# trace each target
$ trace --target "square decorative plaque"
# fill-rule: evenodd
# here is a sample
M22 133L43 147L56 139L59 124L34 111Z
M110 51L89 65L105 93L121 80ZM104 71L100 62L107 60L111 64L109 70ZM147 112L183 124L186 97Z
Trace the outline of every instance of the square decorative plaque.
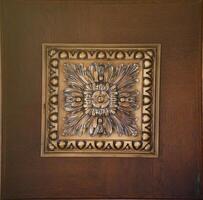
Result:
M83 157L81 156L90 157L158 157L159 111L159 88L160 66L160 44L141 44L137 45L127 44L89 44L42 44L42 50L43 54L42 81L42 132L41 155L53 157Z

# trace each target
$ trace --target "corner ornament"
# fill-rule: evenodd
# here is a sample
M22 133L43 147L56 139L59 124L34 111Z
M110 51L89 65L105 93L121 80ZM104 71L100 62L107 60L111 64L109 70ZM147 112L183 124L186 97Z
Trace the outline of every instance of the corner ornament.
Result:
M140 45L124 44L94 44L89 45L85 44L42 44L43 55L42 78L42 130L41 134L42 138L41 152L41 156L58 157L158 157L159 116L159 89L160 67L160 44L144 44Z

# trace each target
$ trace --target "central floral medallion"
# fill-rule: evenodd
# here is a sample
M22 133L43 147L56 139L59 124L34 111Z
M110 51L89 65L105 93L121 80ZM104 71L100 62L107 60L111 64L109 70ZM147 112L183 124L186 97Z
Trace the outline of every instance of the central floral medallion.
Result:
M160 71L160 58L161 48L160 44L54 44L43 44L43 49L42 116L42 137L41 156L57 157L158 157L159 124L159 93Z
M92 96L92 104L95 106L93 107L102 108L106 108L109 104L109 96L107 92L105 91L99 90L101 91L95 91Z
M114 133L119 135L134 136L138 135L138 129L135 118L135 111L139 106L138 98L139 92L135 89L136 83L139 81L137 77L139 72L139 68L137 64L123 64L116 66L111 64L97 63L92 63L86 67L82 64L65 64L64 68L65 70L65 76L66 88L64 91L65 110L67 113L64 124L64 135L79 135L88 134L91 136L109 136Z

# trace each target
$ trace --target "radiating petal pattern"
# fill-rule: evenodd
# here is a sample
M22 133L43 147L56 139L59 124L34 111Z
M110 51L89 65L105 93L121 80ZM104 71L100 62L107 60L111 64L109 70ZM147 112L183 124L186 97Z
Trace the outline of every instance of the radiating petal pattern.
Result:
M139 94L134 87L138 79L137 78L139 71L139 67L137 64L121 65L116 66L109 64L92 63L88 67L84 67L83 64L65 64L65 71L66 89L64 90L65 108L64 108L67 113L65 120L64 134L69 135L77 135L88 134L91 136L109 136L114 132L119 135L136 136L138 132L134 113L138 106L137 95Z

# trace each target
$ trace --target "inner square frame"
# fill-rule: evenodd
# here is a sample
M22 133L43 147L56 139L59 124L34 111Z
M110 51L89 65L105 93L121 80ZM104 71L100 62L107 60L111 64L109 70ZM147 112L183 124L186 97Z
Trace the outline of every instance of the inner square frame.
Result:
M160 76L160 66L161 44L67 44L45 43L42 46L42 108L41 131L41 156L44 157L158 157L159 141L159 98ZM64 63L71 62L71 58L76 63L93 62L100 63L104 63L108 62L120 64L125 63L139 63L142 71L141 88L141 106L140 110L142 110L140 122L141 131L138 137L127 136L125 137L92 137L83 135L82 137L76 136L63 136L62 134L63 118L61 114L64 113L63 102L63 92L64 87L60 88L60 85L63 85L63 69ZM56 93L52 94L57 96L57 103L52 104L50 101L50 81L53 77L57 77L58 83ZM144 100L144 96L150 96L150 103L145 106L143 104ZM144 85L144 78L152 80L150 86ZM51 63L54 60L58 60L57 66L53 67ZM100 52L105 52L105 57L98 57ZM64 51L69 56L65 57ZM122 56L118 56L119 52L121 52ZM52 111L50 111L50 105L51 103ZM148 65L150 61L152 65ZM152 73L146 73L150 71ZM145 119L147 115L147 120Z

